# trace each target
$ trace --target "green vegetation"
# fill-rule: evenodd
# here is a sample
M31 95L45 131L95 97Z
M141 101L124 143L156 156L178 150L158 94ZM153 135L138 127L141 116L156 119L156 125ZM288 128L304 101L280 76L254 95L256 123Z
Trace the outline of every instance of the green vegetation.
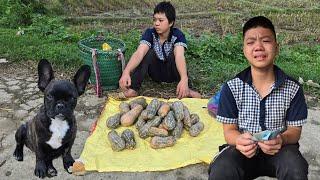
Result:
M176 26L180 28L185 32L189 46L186 56L188 62L190 77L194 86L203 93L211 95L219 88L221 84L249 65L242 54L242 43L241 28L243 23L249 18L255 15L264 15L270 18L275 24L281 49L276 64L282 68L290 75L297 79L301 77L305 80L311 80L320 84L320 22L317 17L320 12L320 3L315 0L305 0L273 1L261 0L257 1L249 0L227 0L223 1L211 0L207 1L203 0L196 4L190 0L183 1L173 0L172 2L176 7L178 14ZM0 57L13 61L38 60L42 58L50 59L57 66L68 69L78 67L82 62L78 54L77 42L81 39L94 35L97 31L104 30L107 35L121 39L127 44L126 59L133 53L138 44L141 33L145 28L151 26L151 16L154 5L157 1L153 0L135 1L82 1L70 0L64 1L6 0L0 2L0 42L2 46L0 50ZM305 86L306 93L320 97L319 88ZM23 35L15 35L20 30L24 31Z

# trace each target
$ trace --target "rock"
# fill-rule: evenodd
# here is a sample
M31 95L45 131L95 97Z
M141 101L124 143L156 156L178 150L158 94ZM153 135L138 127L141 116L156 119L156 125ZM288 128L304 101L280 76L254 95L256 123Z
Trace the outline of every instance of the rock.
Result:
M8 81L5 83L9 86L15 85L20 83L18 82L20 81L14 80L10 80L12 81Z
M25 104L20 104L20 107L25 110L29 111L29 110L33 108Z
M301 85L302 84L304 83L304 80L300 77L299 76L298 81Z
M0 118L0 127L6 127L2 129L1 132L1 133L6 134L8 134L15 130L16 130L16 125L14 121L10 118Z
M43 103L44 99L43 101L43 98L37 98L39 99L32 100L27 102L26 104L32 107L36 107Z
M7 63L8 62L5 58L1 58L0 61L0 63Z
M38 86L38 84L36 83L32 83L26 86L29 88L33 88Z
M82 131L86 131L89 132L90 130L91 125L95 122L95 119L84 119L86 120L78 121L77 120L78 126L78 130Z
M24 110L18 110L14 112L14 116L18 119L22 119L28 115L28 111Z
M11 103L11 100L13 96L13 94L10 94L0 89L0 104L9 103Z
M98 106L96 105L103 103L101 102L105 102L105 98L98 98L97 96L93 95L90 95L82 97L81 102L84 103L85 106Z
M12 172L10 171L6 171L5 175L8 176L10 176Z
M20 90L20 87L16 85L12 86L11 85L8 89L11 91Z
M35 81L35 79L31 77L30 77L26 79L26 81L31 82L31 81Z
M308 80L306 83L307 85L313 87L320 88L320 85L319 84L312 81L313 80Z
M32 88L27 88L29 89L26 89L23 91L28 93L29 92L34 92L34 89Z

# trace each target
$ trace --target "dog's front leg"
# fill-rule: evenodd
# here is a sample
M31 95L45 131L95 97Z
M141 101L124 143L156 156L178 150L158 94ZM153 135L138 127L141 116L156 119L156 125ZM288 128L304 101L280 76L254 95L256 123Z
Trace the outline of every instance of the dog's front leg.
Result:
M54 167L52 163L52 160L48 160L46 161L47 171L47 175L48 177L52 177L57 176L57 171Z
M65 149L65 151L62 156L63 160L64 169L69 173L71 174L72 172L72 167L74 162L75 162L72 156L71 155L71 149L72 145L69 146L69 147Z
M45 156L42 150L40 149L42 148L37 148L36 153L36 166L34 172L35 176L39 177L40 178L44 178L46 176L47 168L46 164L44 158L45 160Z

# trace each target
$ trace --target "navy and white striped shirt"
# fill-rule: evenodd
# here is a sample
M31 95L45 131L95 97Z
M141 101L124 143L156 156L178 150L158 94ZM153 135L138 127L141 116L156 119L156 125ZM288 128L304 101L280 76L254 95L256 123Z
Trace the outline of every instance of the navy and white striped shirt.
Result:
M272 86L269 94L262 99L252 83L251 69L250 67L241 72L234 78L228 81L222 88L217 116L217 120L223 123L230 124L237 124L240 132L245 132L256 133L265 130L275 130L283 128L283 124L287 124L289 126L301 126L306 122L307 114L307 107L302 88L298 82L284 73L281 69L274 65L275 82Z
M186 40L184 35L180 30L176 28L172 28L170 32L167 40L161 45L159 36L156 31L155 28L148 28L144 33L141 38L140 43L146 44L151 48L153 48L157 56L160 60L165 61L169 55L173 50L174 47L180 45L186 48L187 48Z

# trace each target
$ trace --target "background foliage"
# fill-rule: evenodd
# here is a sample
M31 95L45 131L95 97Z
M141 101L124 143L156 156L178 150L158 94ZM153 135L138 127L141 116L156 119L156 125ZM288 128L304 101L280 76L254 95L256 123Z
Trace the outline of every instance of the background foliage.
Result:
M181 1L172 0L178 14L176 24L186 35L188 43L188 49L186 55L190 77L194 86L204 94L211 95L219 88L221 84L248 66L242 52L242 41L241 28L243 23L249 18L256 15L264 15L270 18L275 24L281 51L276 63L290 75L296 78L301 77L305 80L312 80L320 84L320 22L318 18L320 11L320 2L313 0L268 1L264 0L255 1L251 0L226 0L222 1L216 0L199 0L198 4L190 0ZM121 39L127 44L126 57L127 61L138 45L141 34L146 28L151 26L151 17L154 5L158 2L154 0L134 1L123 0L91 1L68 0L64 1L56 0L1 0L0 5L0 42L2 46L0 50L0 57L19 62L29 60L37 61L41 58L48 58L56 65L66 69L77 68L82 62L78 54L77 42L81 39L91 36L102 30L109 36ZM319 89L305 86L305 91L309 94L320 97ZM17 32L24 35L17 36Z

